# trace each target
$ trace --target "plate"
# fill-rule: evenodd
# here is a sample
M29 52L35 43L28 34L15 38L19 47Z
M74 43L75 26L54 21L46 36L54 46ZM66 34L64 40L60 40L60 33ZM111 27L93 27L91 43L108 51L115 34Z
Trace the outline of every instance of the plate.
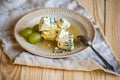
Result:
M47 50L42 48L42 44L41 46L31 44L24 39L19 33L23 28L28 27L35 26L33 25L38 24L41 18L42 17L46 16L50 17L54 17L58 19L59 18L66 18L70 23L74 25L73 29L77 29L74 31L73 30L73 34L77 32L78 32L76 36L75 34L75 38L77 35L85 35L89 37L90 39L91 37L92 42L94 41L95 37L95 29L93 25L87 18L82 15L78 13L67 9L55 8L45 8L47 9L42 9L34 11L30 13L29 13L21 18L16 24L15 28L14 29L14 34L17 41L20 45L23 48L29 52L36 55L44 57L53 58L60 58L69 57L74 55L80 53L86 49L87 49L87 46L81 46L80 43L78 43L76 44L74 49L73 50L62 53L53 53L53 51Z

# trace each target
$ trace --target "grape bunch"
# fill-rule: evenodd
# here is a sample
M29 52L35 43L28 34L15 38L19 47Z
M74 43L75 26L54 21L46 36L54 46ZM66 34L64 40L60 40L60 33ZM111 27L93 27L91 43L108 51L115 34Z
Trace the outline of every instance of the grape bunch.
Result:
M25 39L30 43L35 44L39 42L40 42L40 41L42 38L40 33L38 29L39 24L38 26L38 24L36 25L31 28L27 27L20 31L20 34L23 38L24 36L24 40Z

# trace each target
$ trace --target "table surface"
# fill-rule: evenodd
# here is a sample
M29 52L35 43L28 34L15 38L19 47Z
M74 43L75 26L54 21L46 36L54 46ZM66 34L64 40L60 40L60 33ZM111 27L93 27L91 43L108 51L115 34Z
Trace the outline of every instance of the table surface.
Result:
M13 65L5 54L0 50L0 76L0 80L120 80L120 77L118 77L112 74L107 73L103 71L98 70L96 71L87 72L83 71L76 71L60 70L50 69L44 68L32 67L17 65ZM120 19L120 0L78 0L79 4L83 6L92 16L97 23L102 29L106 37L112 48L115 53L116 57L117 56L119 60L120 58L120 47L119 43L120 39L120 33L119 29ZM3 72L1 72L2 69Z

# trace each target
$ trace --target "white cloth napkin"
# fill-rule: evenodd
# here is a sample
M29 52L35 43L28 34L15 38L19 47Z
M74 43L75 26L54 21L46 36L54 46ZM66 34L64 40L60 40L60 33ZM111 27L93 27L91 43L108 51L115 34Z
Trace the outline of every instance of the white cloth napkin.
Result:
M107 43L100 28L92 19L91 17L84 8L81 7L76 1L77 0L24 0L26 1L22 0L20 1L24 1L24 3L18 6L12 7L13 8L8 8L8 6L3 4L0 5L0 39L2 40L3 44L3 50L13 63L14 64L24 65L31 66L43 67L50 68L62 69L69 70L77 70L90 71L98 69L101 69L107 72L112 73L118 75L120 74L120 64L114 56L113 52L109 45ZM93 45L96 50L114 67L115 71L115 72L110 71L104 68L105 65L102 62L95 54L92 50L91 48L86 49L85 51L81 53L74 56L62 59L51 59L38 56L31 54L20 47L18 43L15 40L13 33L14 31L13 32L16 23L23 15L37 9L48 8L56 8L54 7L61 8L66 8L77 12L85 16L86 17L93 23L97 33L96 38Z

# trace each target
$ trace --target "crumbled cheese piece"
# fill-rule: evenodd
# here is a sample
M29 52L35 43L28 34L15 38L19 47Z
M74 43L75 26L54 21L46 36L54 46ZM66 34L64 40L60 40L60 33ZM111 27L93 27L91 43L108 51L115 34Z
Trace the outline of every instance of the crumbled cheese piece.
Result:
M70 27L70 23L64 18L57 20L57 24L60 29L65 29L65 30L69 28Z
M54 30L45 30L47 31L43 31L42 30L41 35L45 40L49 40L54 41L56 37L56 31Z
M63 36L68 36L69 34L69 32L64 30L59 30L57 34L56 41L58 41L58 39L65 37Z
M56 23L55 18L47 17L42 17L39 24L39 31L41 32L41 36L46 40L56 41L55 40L57 41L57 47L59 48L55 48L55 52L63 52L65 50L72 50L74 47L73 35L72 34L71 36L67 30L68 28L69 30L70 24L66 19L63 18L58 20L57 21Z
M73 49L74 48L73 35L67 35L69 36L65 36L62 38L58 39L57 45L60 49L69 50Z
M39 31L50 30L56 30L57 28L57 27L56 23L55 18L49 17L42 17L39 24Z
M65 51L60 49L57 47L54 48L54 53L64 53Z

